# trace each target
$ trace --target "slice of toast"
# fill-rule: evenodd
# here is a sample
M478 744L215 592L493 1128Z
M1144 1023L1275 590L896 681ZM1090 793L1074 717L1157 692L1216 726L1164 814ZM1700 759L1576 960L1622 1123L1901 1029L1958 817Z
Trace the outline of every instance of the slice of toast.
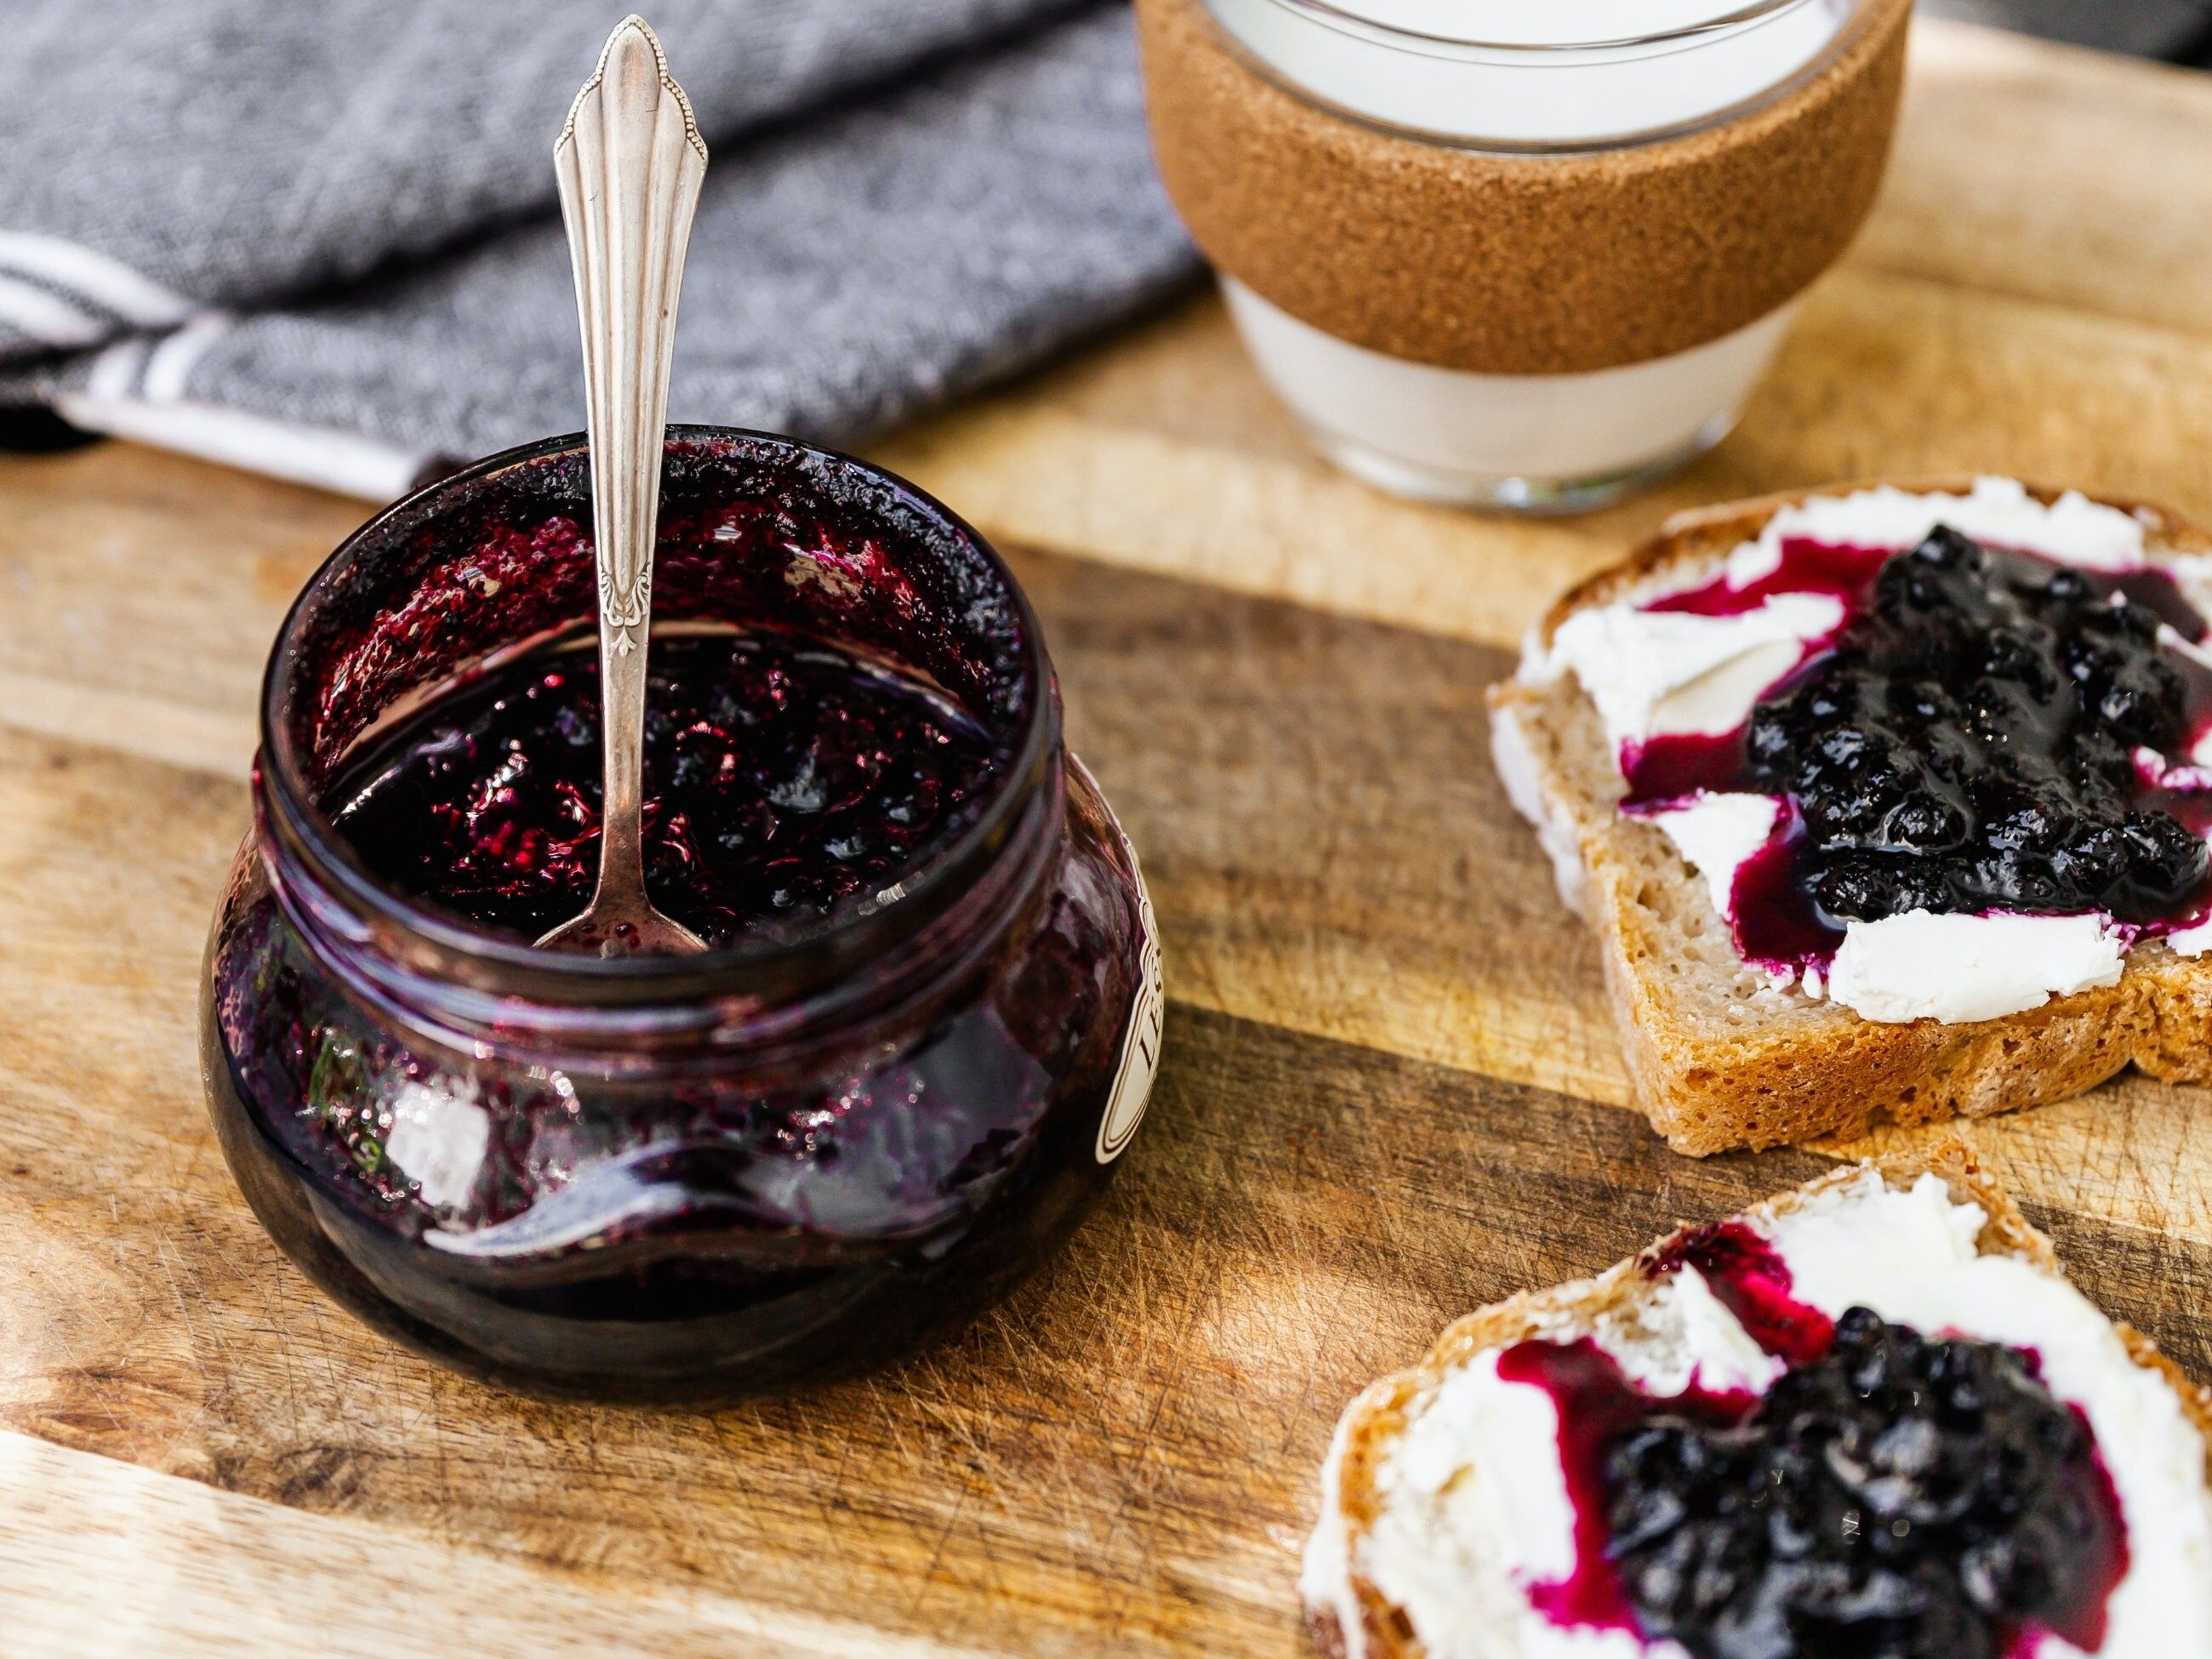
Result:
M1449 1328L1416 1368L1376 1382L1352 1403L1340 1421L1322 1470L1322 1512L1306 1551L1301 1588L1314 1644L1327 1659L1439 1659L1439 1650L1465 1649L1468 1638L1426 1643L1410 1613L1376 1583L1373 1546L1385 1510L1390 1462L1449 1377L1480 1358L1534 1337L1563 1342L1610 1331L1602 1341L1663 1340L1663 1321L1638 1317L1651 1307L1663 1282L1647 1270L1686 1229L1596 1277L1516 1297L1463 1318ZM2002 1189L1979 1170L1971 1149L1954 1139L1915 1159L1848 1165L1734 1217L1759 1231L1855 1182L1877 1179L1895 1193L1933 1176L1954 1203L1978 1205L1984 1218L1973 1250L1980 1256L2008 1256L2063 1285L2065 1276L2049 1241L2027 1223ZM2124 1358L2170 1390L2179 1412L2169 1427L2196 1455L2195 1476L2212 1534L2212 1499L2200 1489L2212 1485L2212 1391L2195 1385L2147 1339L2124 1324L2112 1326ZM1492 1597L1473 1640L1475 1652L1516 1659L1525 1651L1497 1614L1496 1589L1505 1579L1495 1563L1461 1559L1445 1582L1447 1595ZM1472 1466L1457 1479L1483 1480L1485 1470Z
M1733 549L1756 538L1777 511L1808 499L1801 493L1679 514L1628 559L1567 592L1540 623L1521 673L1490 690L1494 757L1514 805L1534 824L1567 900L1598 933L1607 990L1638 1103L1674 1150L1694 1155L1864 1133L1875 1121L1905 1125L2008 1110L2077 1095L2133 1063L2166 1080L2212 1083L2212 957L2185 958L2155 939L2136 945L2117 985L2057 996L2026 1012L1973 1023L1875 1023L1834 1002L1782 990L1741 958L1707 887L1657 826L1615 810L1626 788L1596 710L1571 674L1547 675L1535 666L1560 623L1577 610L1692 585L1718 572ZM2212 538L2160 510L2107 501L2142 520L2152 560L2212 554Z

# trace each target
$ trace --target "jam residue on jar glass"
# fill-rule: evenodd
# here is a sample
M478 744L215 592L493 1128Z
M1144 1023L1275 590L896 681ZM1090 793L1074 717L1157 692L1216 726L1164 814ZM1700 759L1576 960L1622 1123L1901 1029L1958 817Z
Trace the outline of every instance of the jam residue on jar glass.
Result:
M708 938L704 956L604 958L536 950L531 940L581 907L597 864L599 752L587 454L576 439L496 456L380 514L341 548L300 598L271 657L255 785L256 828L231 875L210 949L203 1042L212 1115L239 1184L277 1243L334 1297L400 1341L501 1384L546 1394L700 1404L868 1365L972 1316L1041 1261L1098 1196L1141 1112L1158 1045L1158 946L1133 855L1088 774L1064 751L1054 675L1033 614L997 556L939 504L865 463L757 434L676 428L665 454L647 714L647 862L653 897Z
M2048 1633L2090 1652L2103 1644L2110 1595L2128 1570L2126 1532L2118 1496L2083 1413L2050 1395L2032 1352L1960 1337L1933 1340L1856 1307L1836 1321L1790 1298L1788 1269L1762 1238L1741 1224L1722 1224L1644 1264L1655 1276L1696 1266L1726 1306L1751 1310L1745 1328L1787 1366L1763 1395L1691 1387L1675 1396L1645 1393L1592 1340L1522 1341L1499 1355L1499 1376L1543 1389L1557 1407L1561 1462L1575 1517L1576 1569L1566 1581L1530 1587L1533 1604L1555 1624L1629 1630L1644 1641L1674 1640L1698 1659L2031 1659Z
M1940 526L1916 548L1898 553L1790 539L1776 569L1739 588L1722 580L1655 601L1650 608L1711 616L1741 614L1779 592L1821 592L1844 603L1846 622L1757 703L1747 725L1729 733L1658 736L1625 752L1628 811L1647 811L1704 791L1768 793L1787 804L1774 838L1738 872L1730 909L1738 945L1747 960L1788 967L1832 956L1848 923L1909 913L2105 914L2140 931L2159 932L2202 918L2212 903L2205 831L2212 827L2212 798L2187 771L2186 757L2212 726L2212 671L2170 641L2200 641L2206 625L2163 571L2096 572L1983 544Z

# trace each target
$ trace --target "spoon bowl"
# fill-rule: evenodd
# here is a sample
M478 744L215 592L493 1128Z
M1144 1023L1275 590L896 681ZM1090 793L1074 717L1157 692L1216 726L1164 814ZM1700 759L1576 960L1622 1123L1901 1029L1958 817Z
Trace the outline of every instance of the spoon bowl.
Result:
M538 948L563 950L605 957L641 954L682 954L704 952L708 948L704 940L641 897L610 904L596 895L589 910L550 932L538 941Z

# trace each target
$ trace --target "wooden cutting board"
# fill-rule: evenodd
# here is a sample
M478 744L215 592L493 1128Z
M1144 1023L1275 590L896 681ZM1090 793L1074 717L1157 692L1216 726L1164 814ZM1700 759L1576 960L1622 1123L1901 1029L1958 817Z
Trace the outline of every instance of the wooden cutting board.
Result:
M1844 478L1995 470L2159 500L2212 521L2212 79L1923 23L1893 183L1856 254L1821 284L1739 435L1662 494L1583 521L1515 525L1377 497L1315 462L1243 362L1217 303L1195 296L1046 377L906 434L880 452L1000 538L1038 601L1066 686L1073 734L1143 850L1165 931L1171 1012L1155 1107L1109 1200L1059 1261L965 1337L874 1378L708 1417L549 1407L506 1398L396 1352L328 1304L279 1258L237 1199L203 1115L191 1033L198 957L219 878L244 827L254 684L283 605L364 507L120 445L0 465L0 1650L13 1654L295 1653L1042 1655L1298 1652L1292 1577L1328 1427L1350 1394L1485 1299L1606 1265L1680 1218L1707 1217L1807 1175L1838 1148L1690 1162L1670 1156L1630 1112L1589 948L1490 775L1480 699L1542 600L1682 505ZM1975 1137L2101 1300L2212 1377L2212 1136L2199 1092L2128 1079L2075 1103L1978 1126Z

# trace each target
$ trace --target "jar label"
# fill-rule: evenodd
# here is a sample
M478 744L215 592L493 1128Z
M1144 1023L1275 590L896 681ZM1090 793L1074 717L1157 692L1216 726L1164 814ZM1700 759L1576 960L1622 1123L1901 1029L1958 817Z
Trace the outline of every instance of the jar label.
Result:
M1115 1161L1132 1141L1146 1109L1160 1052L1164 1019L1163 980L1157 920L1133 847L1124 831L1119 837L1136 883L1141 934L1139 981L1113 1086L1099 1127L1095 1152L1101 1164Z

